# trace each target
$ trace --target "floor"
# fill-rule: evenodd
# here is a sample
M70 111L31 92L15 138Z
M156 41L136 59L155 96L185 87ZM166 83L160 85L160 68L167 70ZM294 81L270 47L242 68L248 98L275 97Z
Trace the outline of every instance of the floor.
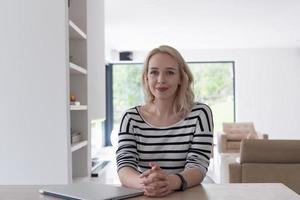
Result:
M120 183L119 179L118 178L116 165L115 160L115 151L114 147L105 147L98 152L99 157L98 155L100 161L109 161L102 169L98 169L98 170L95 174L99 175L97 176L99 177L93 177L92 176L91 181L95 181L100 183L113 184L119 185ZM218 153L213 156L215 157L211 159L209 168L207 174L215 183L227 183L229 182L228 173L228 164L231 162L235 162L238 155L220 154ZM218 151L213 151L216 152Z
M97 154L99 155L98 158L100 162L103 161L110 161L101 169L96 169L94 173L98 173L98 177L92 177L91 180L94 181L101 183L110 184L120 185L120 182L117 173L117 169L115 159L115 152L117 150L113 148L115 147L105 147L100 150L99 150Z

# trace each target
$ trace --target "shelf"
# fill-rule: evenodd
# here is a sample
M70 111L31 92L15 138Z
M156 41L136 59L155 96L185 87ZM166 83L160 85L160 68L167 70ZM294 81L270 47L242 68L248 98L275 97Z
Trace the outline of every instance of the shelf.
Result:
M87 35L73 22L70 19L69 21L69 30L70 38L73 39L87 39Z
M70 109L71 111L82 110L87 110L87 105L80 105L78 106L74 105L70 105Z
M84 141L77 142L73 144L71 144L71 152L73 152L86 146L87 146L88 143L87 140L82 140Z
M82 67L71 62L70 63L70 73L73 74L82 74L86 75L87 74L87 70Z
M88 122L88 117L89 117L87 101L88 97L88 83L89 75L88 71L89 67L88 65L87 40L87 0L69 0L68 13L68 20L66 23L68 34L68 42L69 46L68 59L67 67L69 71L68 75L69 91L69 96L74 95L78 97L78 103L83 105L77 105L70 101L66 102L69 104L69 119L70 125L69 130L77 130L81 135L82 140L78 142L72 143L70 141L70 146L69 150L71 161L68 168L71 170L70 177L73 181L83 177L90 178L90 168L91 158L89 150L91 145L90 130ZM72 138L72 131L69 132Z

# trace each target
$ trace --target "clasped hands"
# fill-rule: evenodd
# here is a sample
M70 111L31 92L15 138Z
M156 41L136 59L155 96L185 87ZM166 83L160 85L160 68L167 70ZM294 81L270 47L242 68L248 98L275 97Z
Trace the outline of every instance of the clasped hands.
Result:
M142 187L144 191L144 195L152 197L160 197L165 196L169 194L174 191L171 188L171 184L168 176L160 167L157 163L150 162L149 165L151 168L147 170L140 175L140 179Z

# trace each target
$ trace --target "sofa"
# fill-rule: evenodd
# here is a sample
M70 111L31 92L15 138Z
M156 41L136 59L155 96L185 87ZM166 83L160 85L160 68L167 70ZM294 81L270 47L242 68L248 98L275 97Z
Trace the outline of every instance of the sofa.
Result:
M268 139L268 135L257 132L255 129L253 122L239 122L237 123L223 123L223 132L219 133L218 134L218 148L220 153L239 153L240 151L240 144L242 140L247 139Z
M243 140L241 144L240 161L239 163L233 163L229 164L229 183L275 183L279 182L284 184L299 194L300 194L300 140Z

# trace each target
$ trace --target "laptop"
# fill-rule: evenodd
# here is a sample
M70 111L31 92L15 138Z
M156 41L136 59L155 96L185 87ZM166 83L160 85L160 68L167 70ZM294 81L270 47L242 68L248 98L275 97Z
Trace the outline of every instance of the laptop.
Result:
M144 191L123 187L119 186L109 185L92 182L81 182L73 184L65 185L53 185L45 186L39 189L39 192L46 195L57 197L62 199L73 200L114 200L123 199L143 195Z

